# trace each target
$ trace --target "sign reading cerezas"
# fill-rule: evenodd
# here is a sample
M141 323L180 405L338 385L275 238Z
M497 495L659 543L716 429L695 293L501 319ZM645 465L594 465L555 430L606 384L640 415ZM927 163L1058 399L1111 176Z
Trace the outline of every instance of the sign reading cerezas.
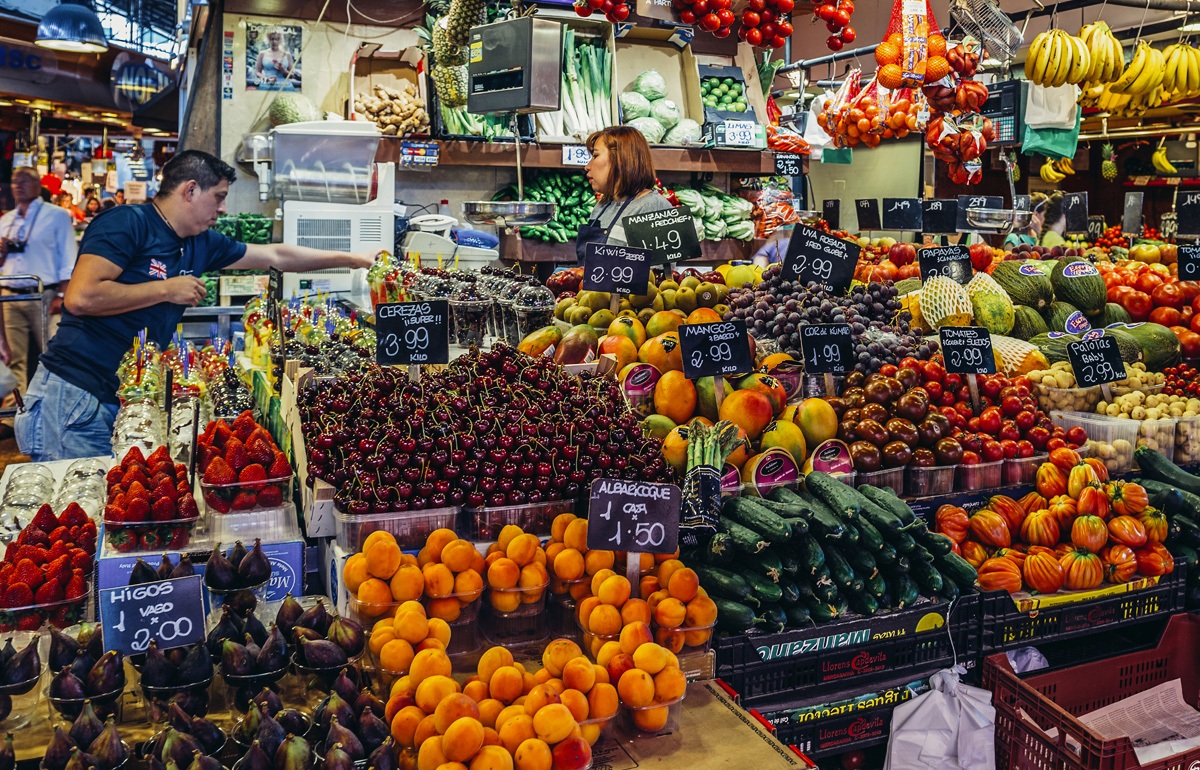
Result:
M379 304L376 308L376 362L382 365L446 364L449 360L449 319L448 302L444 300L423 301Z

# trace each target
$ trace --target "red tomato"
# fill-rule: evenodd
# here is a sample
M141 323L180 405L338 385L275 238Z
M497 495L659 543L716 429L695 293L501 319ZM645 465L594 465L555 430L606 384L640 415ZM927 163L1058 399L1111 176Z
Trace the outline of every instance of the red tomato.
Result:
M1200 314L1194 314L1190 322L1189 326L1192 331L1200 333Z
M1053 451L1056 449L1061 448L1066 446L1066 441L1060 437L1053 437L1048 440L1045 447L1047 451Z
M1151 322L1160 324L1164 326L1175 327L1181 323L1182 319L1180 311L1172 307L1161 306L1156 308L1149 313L1148 320Z
M1107 301L1120 304L1122 302L1122 298L1130 292L1135 290L1124 284L1119 284L1109 289L1107 293Z
M1155 306L1159 307L1182 308L1186 303L1186 299L1183 292L1178 283L1163 283L1152 290L1151 296Z
M1138 322L1143 322L1147 320L1153 305L1150 295L1142 291L1134 290L1122 298L1121 304L1131 316L1131 320Z
M1191 302L1191 306L1194 311L1200 313L1200 296L1196 296L1198 297L1193 298Z
M1079 445L1083 445L1087 442L1088 438L1086 431L1082 426L1074 426L1067 431L1067 440L1072 443Z
M927 381L942 382L946 375L944 367L939 363L935 361L928 361L923 363L923 372ZM956 384L949 387L957 387L957 382Z
M1135 280L1133 284L1134 288L1148 294L1152 292L1155 288L1163 283L1163 278L1156 273L1148 272L1139 275Z
M1186 326L1190 324L1191 319L1194 315L1194 311L1190 305L1187 305L1181 311L1181 323Z
M1181 327L1172 327L1172 331L1176 334L1180 342L1183 356L1185 358L1194 358L1200 355L1200 334Z

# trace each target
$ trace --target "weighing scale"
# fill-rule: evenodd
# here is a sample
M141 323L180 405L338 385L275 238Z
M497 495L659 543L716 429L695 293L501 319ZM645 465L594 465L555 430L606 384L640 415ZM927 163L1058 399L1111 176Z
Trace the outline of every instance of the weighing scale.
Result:
M409 228L406 234L401 253L405 258L415 254L424 266L441 266L449 268L456 265L461 269L476 269L499 259L499 252L495 249L460 245L450 237L451 229L459 224L457 219L443 215L432 214L418 216L409 220Z
M1016 199L1015 187L1012 171L1013 160L1009 153L1001 152L1001 156L1004 162L1009 183L1011 199L1014 206L1013 210L984 208L967 208L966 218L969 225L979 232L995 233L1005 237L1014 230L1025 230L1032 219L1032 212L1015 209Z

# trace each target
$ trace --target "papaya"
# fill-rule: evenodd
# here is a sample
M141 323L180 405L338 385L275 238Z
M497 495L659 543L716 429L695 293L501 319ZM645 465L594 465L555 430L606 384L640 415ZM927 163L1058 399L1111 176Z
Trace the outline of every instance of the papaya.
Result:
M564 336L557 326L551 325L536 330L527 335L518 345L518 351L536 357L555 354L557 346Z

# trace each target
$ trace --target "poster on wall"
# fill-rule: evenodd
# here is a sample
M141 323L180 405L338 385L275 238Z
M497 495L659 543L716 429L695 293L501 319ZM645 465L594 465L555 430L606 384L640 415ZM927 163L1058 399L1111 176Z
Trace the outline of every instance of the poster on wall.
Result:
M245 26L246 32L246 90L260 90L301 91L301 56L303 28L298 25L284 25L247 22Z

